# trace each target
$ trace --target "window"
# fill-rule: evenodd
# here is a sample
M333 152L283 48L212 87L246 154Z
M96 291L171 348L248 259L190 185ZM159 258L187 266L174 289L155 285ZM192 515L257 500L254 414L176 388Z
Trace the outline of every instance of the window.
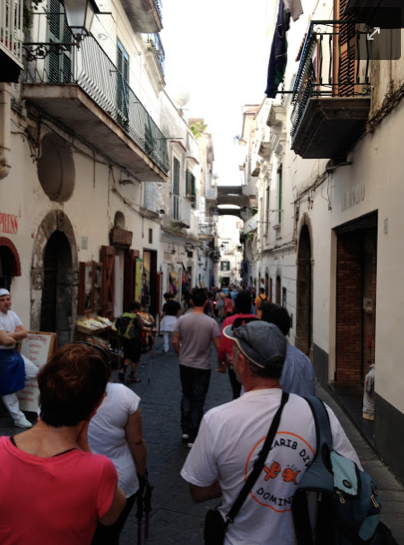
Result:
M269 181L267 181L266 192L266 202L265 221L265 233L268 234L269 224L269 220L270 200L270 190Z
M179 209L180 195L180 163L178 159L174 157L173 180L173 219L176 220L180 219Z
M282 220L282 182L283 184L282 177L282 164L281 164L277 171L278 175L278 224L281 224Z
M123 128L127 128L129 121L129 56L122 44L118 38L117 49L117 121Z
M220 270L223 271L230 271L230 261L221 261L220 266Z
M192 203L192 207L195 208L196 204L196 181L195 177L188 169L186 172L186 198Z
M49 0L48 8L49 12L48 19L48 24L49 42L65 43L69 43L73 42L72 34L67 25L66 19L63 6L60 0ZM68 48L61 54L51 50L48 56L48 74L49 82L54 83L71 83L72 79L73 48Z
M149 228L149 235L148 239L150 245L151 244L153 243L153 229L151 228Z

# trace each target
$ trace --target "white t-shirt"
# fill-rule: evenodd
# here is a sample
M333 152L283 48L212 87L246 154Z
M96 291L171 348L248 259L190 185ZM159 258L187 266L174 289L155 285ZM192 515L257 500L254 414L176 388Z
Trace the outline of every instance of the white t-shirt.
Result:
M88 440L91 450L95 453L105 455L112 460L118 473L119 483L127 498L135 494L139 487L135 464L125 436L125 428L129 415L134 413L138 410L140 399L135 393L123 384L108 383L106 390L107 394L97 412L90 422L88 433Z
M240 510L233 524L229 525L225 541L226 545L246 544L257 545L268 543L287 545L296 545L291 509L291 500L301 477L314 457L316 446L316 436L313 415L307 402L296 394L291 394L284 408L279 427L264 468ZM282 390L278 388L254 390L231 402L217 407L205 414L198 435L181 472L182 477L188 482L200 487L210 486L219 478L222 494L220 511L225 515L229 512L243 485L247 475L251 472L253 463L261 450L271 422L280 404ZM356 454L332 410L328 408L335 450L360 464Z
M8 333L14 333L18 326L22 325L21 321L15 312L14 312L10 310L6 313L0 312L0 330L4 330ZM0 345L0 349L8 349L13 348L10 346Z

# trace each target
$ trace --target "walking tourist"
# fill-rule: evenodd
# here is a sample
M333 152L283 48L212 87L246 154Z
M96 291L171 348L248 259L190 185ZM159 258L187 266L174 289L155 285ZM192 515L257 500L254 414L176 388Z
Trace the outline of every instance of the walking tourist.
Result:
M283 390L290 393L294 393L303 396L315 396L315 375L312 363L308 357L298 349L289 343L287 338L287 353L280 380L280 384ZM272 303L262 303L261 307L262 311L261 320L274 324L281 330L285 337L289 334L290 326L290 317L287 309L279 305Z
M14 436L0 438L0 544L5 545L33 545L90 545L98 521L105 525L113 524L118 518L126 503L124 494L118 483L118 475L113 463L107 457L93 454L88 444L87 433L89 422L104 398L109 375L107 354L100 349L81 343L75 343L62 347L38 373L38 382L40 397L40 419L31 429Z
M0 394L6 407L14 421L15 426L22 428L29 428L33 426L26 417L19 407L19 401L16 393L24 388L26 379L28 380L36 377L38 370L37 366L28 359L20 354L15 345L27 336L27 331L16 313L11 310L11 293L7 290L1 287L0 292Z
M196 437L203 414L204 403L208 391L211 372L211 341L218 351L220 340L220 331L216 320L203 314L207 299L205 289L195 289L192 294L193 312L179 318L174 331L173 342L174 348L179 357L180 378L182 387L181 414L181 424L184 441L191 447Z
M225 373L228 368L229 377L234 399L238 398L240 396L241 388L241 384L237 379L234 371L232 362L233 350L233 342L223 334L223 330L228 326L233 324L236 320L240 319L240 326L243 322L243 319L257 319L250 311L251 307L251 294L247 291L242 291L237 294L235 305L235 314L229 317L223 322L222 331L218 353L218 367L217 372Z
M163 334L163 350L165 354L169 351L169 347L170 333L173 333L175 325L179 316L181 316L181 306L178 302L173 299L173 295L168 292L164 294L165 303L163 306L163 311L161 315L161 324L160 329Z
M279 382L287 351L287 342L281 331L275 325L255 320L236 328L227 326L223 333L233 341L233 365L238 380L243 384L245 392L240 398L212 409L204 416L198 435L180 474L189 484L193 502L201 502L215 498L222 498L219 511L223 518L228 514L256 460L275 414L280 406L283 395ZM316 452L316 430L311 410L305 399L291 393L282 413L278 430L263 469L242 506L233 524L229 524L224 543L245 543L251 545L270 543L286 545L296 545L296 540L291 509L291 501L298 483ZM357 456L332 410L326 407L331 422L334 450L353 460L360 466Z
M255 311L258 318L261 319L261 304L265 302L269 302L269 297L265 294L265 290L264 288L260 288L259 290L260 292L258 296L256 297L255 302Z
M117 320L115 325L123 345L124 359L121 369L118 374L120 381L125 382L126 371L129 365L131 366L128 382L133 383L137 383L142 382L140 378L136 377L136 371L141 357L142 333L152 331L152 327L146 327L140 315L141 305L138 301L132 301L129 305L128 312L123 313Z
M91 420L88 431L88 442L93 453L106 455L113 462L118 473L118 481L126 497L126 505L117 521L111 527L98 524L96 532L92 541L92 545L119 545L119 537L128 516L134 504L140 483L144 482L147 477L146 465L147 455L146 445L142 434L142 421L139 407L140 399L132 390L123 384L113 383L109 381L106 387L106 395L96 413ZM104 342L97 339L90 339L86 342L93 343L107 351L109 349Z

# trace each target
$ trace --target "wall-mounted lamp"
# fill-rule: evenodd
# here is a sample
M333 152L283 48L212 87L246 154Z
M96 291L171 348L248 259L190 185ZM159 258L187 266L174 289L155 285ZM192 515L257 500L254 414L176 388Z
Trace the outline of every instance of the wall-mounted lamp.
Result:
M66 18L66 23L74 38L74 40L66 42L50 42L44 43L34 42L30 42L23 44L25 58L28 62L39 59L44 59L52 52L59 55L63 52L70 51L73 46L79 47L83 38L90 35L91 27L93 19L95 13L100 14L98 7L94 0L64 0L63 4Z
M64 0L64 6L66 17L66 22L77 42L79 42L85 37L90 35L91 27L93 19L95 13L99 13L99 10L94 0Z

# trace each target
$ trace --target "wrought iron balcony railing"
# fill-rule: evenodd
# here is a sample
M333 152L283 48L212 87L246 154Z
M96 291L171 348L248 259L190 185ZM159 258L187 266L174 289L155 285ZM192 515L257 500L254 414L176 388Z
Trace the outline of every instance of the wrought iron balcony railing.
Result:
M165 61L165 52L161 40L160 35L155 33L156 34L147 34L146 40L146 44L155 54L161 70L163 77L165 76L165 67L164 69Z
M359 29L351 20L331 20L329 21L312 21L307 34L301 51L299 68L294 82L292 98L293 109L291 117L292 125L291 134L293 139L297 131L309 101L313 97L368 97L370 93L369 63L370 59L369 42L367 38L367 32Z
M92 35L84 40L78 48L67 45L64 49L52 44L44 44L43 60L30 60L29 45L25 46L27 59L24 83L54 84L52 85L77 84L82 89L106 112L119 124L136 144L167 174L169 167L167 142L165 137L131 88L123 75L113 63Z

